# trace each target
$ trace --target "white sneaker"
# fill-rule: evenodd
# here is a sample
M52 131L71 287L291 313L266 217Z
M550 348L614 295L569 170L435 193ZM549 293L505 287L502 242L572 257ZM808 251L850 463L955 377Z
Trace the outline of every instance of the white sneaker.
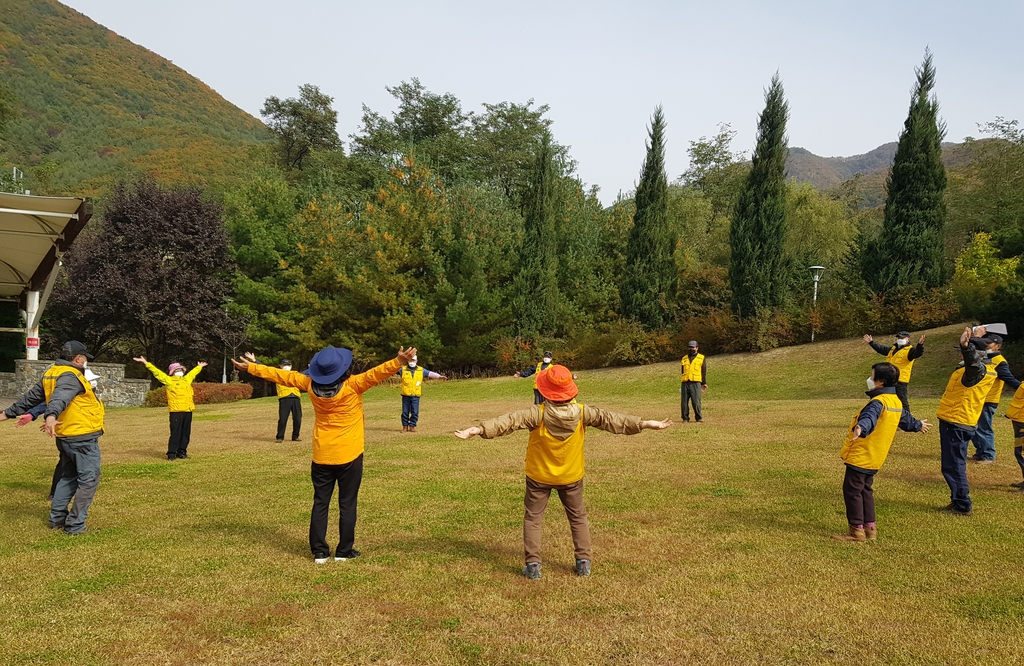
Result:
M334 558L336 562L343 562L360 556L362 554L358 551L354 549L349 552L348 556L344 557L336 557Z
M319 557L314 559L314 563L318 565L326 564L331 559L328 557Z

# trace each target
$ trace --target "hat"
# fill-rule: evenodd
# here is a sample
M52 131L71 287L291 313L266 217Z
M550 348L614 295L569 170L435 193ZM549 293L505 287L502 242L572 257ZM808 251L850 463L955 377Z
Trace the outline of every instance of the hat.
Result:
M283 359L281 363L282 366L287 365L292 365L292 363L290 360L286 359Z
M316 353L311 360L309 367L306 372L313 381L319 384L332 384L337 381L348 371L351 366L353 358L351 350L329 346Z
M895 337L900 339L904 338L908 338L909 339L911 335L910 332L906 331L901 331L897 333Z
M969 342L969 346L970 346L977 350L982 352L987 351L987 347L989 340L985 338L972 337Z
M543 356L548 357L552 357L553 355L554 354L550 351L544 351Z
M578 393L578 388L573 380L572 373L563 365L552 365L537 376L537 388L543 397L554 402L563 402L573 399Z
M986 340L988 343L992 343L1000 345L1004 344L1003 343L1003 338L998 334L990 333L985 335L982 339Z
M696 340L692 340L688 342L688 347L698 347L698 344Z
M179 363L175 362L170 365L166 374L173 375L176 370L180 369L184 371L185 367Z
M84 355L89 360L93 360L94 357L88 353L85 345L81 342L72 340L65 343L61 349L61 356L66 360L70 361L79 355Z

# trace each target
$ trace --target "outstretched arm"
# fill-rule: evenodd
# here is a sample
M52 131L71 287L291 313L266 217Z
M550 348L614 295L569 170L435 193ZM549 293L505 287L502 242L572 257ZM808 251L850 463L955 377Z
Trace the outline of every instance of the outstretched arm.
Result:
M3 412L5 418L14 418L40 405L44 405L44 410L46 402L44 390L41 381L35 384L24 396Z
M166 386L170 383L170 377L165 373L151 363L146 360L145 357L140 356L133 359L136 361L144 364L147 369L152 373L157 381Z
M185 375L185 379L190 383L192 383L201 370L208 365L206 362L199 362L194 368Z
M908 360L912 361L923 356L925 350L924 345L926 335L921 335L918 344L914 347L908 352Z
M400 368L408 363L417 353L416 348L408 348L400 347L396 357L365 372L354 376L347 380L348 385L358 393L362 393L377 385L396 373Z
M672 425L672 421L668 419L662 421L654 420L645 420L635 416L621 414L595 407L585 406L583 408L585 426L593 427L616 434L635 435L646 429L664 429Z
M308 391L312 381L309 376L293 370L289 371L243 360L232 359L232 363L238 371L247 372L256 377L268 380L279 385L297 388Z
M534 405L530 408L509 413L483 422L479 425L456 431L455 435L461 439L467 439L473 436L479 435L486 439L489 439L506 435L517 430L532 430L540 426L541 418L539 406Z

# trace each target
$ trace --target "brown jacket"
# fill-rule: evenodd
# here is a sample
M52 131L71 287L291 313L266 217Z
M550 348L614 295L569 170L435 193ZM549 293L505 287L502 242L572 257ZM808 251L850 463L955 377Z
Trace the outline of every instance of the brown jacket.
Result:
M541 425L541 413L539 406L535 405L530 408L513 412L483 422L478 426L483 430L481 437L488 439L506 435L516 430L534 430ZM640 433L642 420L640 417L621 414L586 405L584 412L584 426L597 428L617 434L634 435ZM564 440L574 433L580 421L580 407L577 403L559 404L545 402L544 417L544 425L551 435L560 440Z

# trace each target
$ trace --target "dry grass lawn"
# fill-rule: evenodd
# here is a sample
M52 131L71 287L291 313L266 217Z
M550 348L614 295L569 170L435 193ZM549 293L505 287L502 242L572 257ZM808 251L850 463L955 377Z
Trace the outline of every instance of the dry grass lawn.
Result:
M1008 420L997 419L998 460L992 467L970 468L976 515L961 519L936 513L949 496L939 471L938 434L900 434L876 484L880 536L876 544L846 545L828 539L845 528L838 451L846 426L863 403L864 379L876 357L861 341L842 341L749 356L711 358L705 422L627 438L588 432L586 494L595 545L592 577L574 578L571 538L557 498L546 515L544 580L520 578L524 432L500 440L460 442L449 434L457 427L530 403L531 382L512 378L430 384L425 389L419 433L401 434L397 388L380 387L367 394L367 447L356 544L364 558L315 567L308 550L310 407L304 443L275 444L276 399L201 407L196 415L190 461L163 461L168 417L163 409L111 409L103 446L103 480L88 523L95 533L73 539L46 530L46 494L56 452L40 432L4 424L0 470L0 663L361 664L743 664L1012 664L1024 660L1024 496L1007 485L1019 479ZM665 365L581 373L581 400L651 418L678 417L677 366ZM951 364L955 326L935 332L910 389L916 414L931 419Z

